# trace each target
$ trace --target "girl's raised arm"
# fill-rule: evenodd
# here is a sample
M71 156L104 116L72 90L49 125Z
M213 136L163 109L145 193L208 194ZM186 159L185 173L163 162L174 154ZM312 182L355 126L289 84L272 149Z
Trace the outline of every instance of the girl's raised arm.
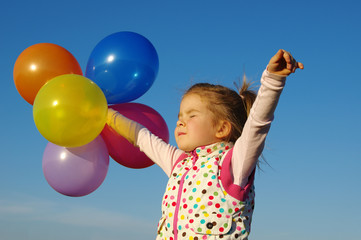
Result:
M273 120L275 110L280 96L285 84L286 77L292 73L294 73L297 68L303 69L304 68L303 64L296 61L289 52L280 49L270 60L267 68L264 72L261 79L261 86L244 127L241 137L236 141L232 158L232 168L234 179L234 184L244 187L248 182L248 178L254 169L259 158L264 148L265 140Z

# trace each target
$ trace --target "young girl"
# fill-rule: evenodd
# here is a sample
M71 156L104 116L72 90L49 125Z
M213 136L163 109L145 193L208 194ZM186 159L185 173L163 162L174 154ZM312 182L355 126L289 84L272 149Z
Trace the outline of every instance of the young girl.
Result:
M185 93L181 102L177 125L175 129L175 137L178 148L172 146L164 142L138 123L128 119L112 109L109 110L107 123L119 133L135 145L164 170L169 177L168 183L162 202L162 216L159 222L157 239L169 240L184 239L196 240L207 239L248 239L254 205L254 178L257 162L263 149L266 136L269 130L275 109L287 76L292 73L298 68L303 69L303 64L297 62L287 51L279 50L276 55L271 58L267 68L262 75L261 84L257 97L253 92L247 89L249 84L245 83L239 94L234 91L222 86L203 83L194 85Z

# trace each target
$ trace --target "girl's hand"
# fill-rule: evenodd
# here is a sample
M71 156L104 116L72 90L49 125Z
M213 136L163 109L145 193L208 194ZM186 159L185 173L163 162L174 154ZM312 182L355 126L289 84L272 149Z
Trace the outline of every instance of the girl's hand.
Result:
M297 68L304 69L304 67L302 63L298 62L294 59L290 53L284 50L280 49L270 60L270 61L268 65L268 72L280 75L285 75L287 76L295 72Z

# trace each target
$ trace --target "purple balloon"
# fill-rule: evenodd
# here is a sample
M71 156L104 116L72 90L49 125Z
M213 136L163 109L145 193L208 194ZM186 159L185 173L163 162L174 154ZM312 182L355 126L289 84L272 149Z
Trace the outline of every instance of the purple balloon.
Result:
M105 178L109 167L109 154L105 143L101 136L98 136L95 140L81 147L69 148L62 147L49 142L44 151L42 165L45 178L51 187L58 192L67 196L78 197L87 195L96 190L101 185Z

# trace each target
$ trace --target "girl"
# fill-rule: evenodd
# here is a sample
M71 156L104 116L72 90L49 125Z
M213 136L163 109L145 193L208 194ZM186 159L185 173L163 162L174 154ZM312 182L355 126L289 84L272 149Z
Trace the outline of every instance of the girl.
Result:
M178 148L169 145L154 135L148 130L139 124L126 118L114 110L109 109L107 124L135 145L164 170L169 177L162 204L162 216L159 222L157 240L189 239L193 240L210 239L248 239L254 205L254 176L258 159L263 149L266 136L268 132L278 100L285 83L286 77L298 68L303 69L303 64L298 62L287 51L279 50L276 55L271 58L267 68L262 75L261 84L257 97L253 92L247 89L249 84L245 83L239 93L222 86L203 83L192 86L184 95L181 102L175 134Z

